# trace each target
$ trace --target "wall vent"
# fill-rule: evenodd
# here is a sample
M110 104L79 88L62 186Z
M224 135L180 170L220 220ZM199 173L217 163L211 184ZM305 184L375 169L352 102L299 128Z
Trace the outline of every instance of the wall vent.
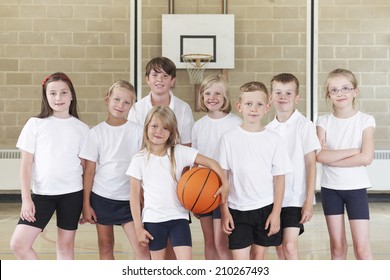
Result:
M0 150L0 159L19 159L21 158L20 151L18 150L12 149L14 150Z
M386 160L390 159L390 150L377 150L379 151L375 151L374 155L374 159L382 160Z

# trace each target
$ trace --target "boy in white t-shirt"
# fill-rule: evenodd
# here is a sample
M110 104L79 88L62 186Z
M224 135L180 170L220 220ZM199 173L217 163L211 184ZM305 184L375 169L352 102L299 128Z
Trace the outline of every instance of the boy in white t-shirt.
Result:
M150 89L150 93L140 100L135 103L130 110L128 117L129 120L139 124L143 127L147 116L153 107L158 106L168 106L174 113L176 117L178 125L178 129L180 140L180 144L190 147L191 145L191 133L194 122L192 111L189 105L174 95L171 90L176 80L176 66L173 61L165 57L155 57L148 62L145 68L145 77ZM170 245L167 254L174 260L174 254ZM186 167L183 172L188 169Z
M280 215L284 192L285 174L291 171L291 163L287 152L280 136L275 132L265 128L261 121L269 109L268 100L268 92L264 84L260 82L249 82L240 87L240 96L236 105L243 118L243 125L225 133L221 139L218 159L221 166L229 175L232 188L227 203L221 205L222 221L223 230L229 235L229 249L232 250L233 259L265 259L268 246L277 246L281 244Z
M129 113L128 119L143 126L148 112L155 106L169 106L173 111L177 119L181 145L191 146L191 132L194 120L190 106L185 102L173 95L171 89L176 81L176 67L173 61L165 57L156 57L147 62L145 74L146 80L151 90L149 94L134 104Z
M316 135L316 129L314 123L309 120L298 111L295 107L299 100L299 81L295 76L289 73L282 73L273 77L271 81L271 93L270 100L276 112L275 118L266 127L279 133L284 140L289 154L294 166L294 171L286 175L285 191L281 214L282 242L282 246L277 247L278 259L298 259L298 236L304 232L304 223L309 222L313 214L313 205L315 201L316 165L316 150L321 148L319 141Z

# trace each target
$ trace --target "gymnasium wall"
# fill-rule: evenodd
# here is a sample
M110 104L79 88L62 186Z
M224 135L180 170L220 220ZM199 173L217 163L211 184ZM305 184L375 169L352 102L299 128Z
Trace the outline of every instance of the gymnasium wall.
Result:
M74 82L78 96L81 118L91 126L103 121L106 115L102 97L115 79L130 79L130 0L0 0L0 148L13 148L21 129L28 117L37 113L40 107L41 82L46 75L56 71L65 71ZM326 73L337 67L346 67L355 72L361 84L361 93L358 104L359 108L374 115L377 121L376 138L376 149L390 149L389 87L390 81L390 0L320 0L319 5L319 93L323 92L322 86ZM273 75L282 72L293 72L301 82L301 102L298 108L305 114L306 87L306 0L229 0L227 12L235 15L235 69L226 71L229 81L232 100L236 102L239 86L250 80L263 81L267 86ZM168 0L140 0L142 7L142 70L150 58L161 55L161 15L168 12ZM174 13L197 13L218 14L222 12L222 0L175 0ZM194 88L190 85L187 70L178 70L174 93L193 106ZM330 106L320 97L318 113L322 114L331 110ZM219 70L209 70L204 74L219 73ZM149 92L145 82L143 88L144 95ZM197 119L202 113L194 113ZM268 119L272 118L272 111Z

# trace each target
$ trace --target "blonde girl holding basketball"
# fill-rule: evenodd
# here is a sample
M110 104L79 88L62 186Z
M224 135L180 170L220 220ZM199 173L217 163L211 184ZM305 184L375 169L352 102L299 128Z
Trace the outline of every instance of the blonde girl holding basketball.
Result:
M374 153L374 139L375 119L370 115L361 112L355 108L355 100L359 92L355 76L351 71L344 69L336 69L329 73L326 82L326 98L330 99L333 107L333 113L319 117L317 123L317 134L323 148L317 155L317 161L322 164L321 191L323 209L326 219L330 239L331 259L346 259L348 249L344 217L344 206L347 211L352 237L354 252L356 259L373 259L370 243L369 230L369 210L367 190L371 185L367 171L367 166L372 162Z
M125 80L117 80L109 89L104 99L108 113L107 119L91 129L86 142L81 151L80 156L86 160L86 169L83 182L84 190L83 217L81 222L96 224L100 259L114 259L114 225L121 225L133 249L136 259L151 259L148 250L138 244L135 234L133 219L129 203L130 196L129 185L129 177L125 174L132 156L140 150L142 138L142 127L137 124L126 119L127 115L135 100L135 91L133 86Z
M196 149L201 153L208 157L215 159L218 146L219 140L223 133L242 124L241 118L231 113L231 104L228 89L228 83L222 74L206 76L200 87L200 94L199 99L201 111L208 113L195 123L192 130L192 147ZM204 238L205 260L224 260L233 258L228 247L228 236L222 231L221 220L221 215L219 207L210 213L199 215L202 230Z
M185 167L195 164L207 167L215 171L221 179L222 185L215 195L222 194L222 203L226 202L229 189L228 181L222 169L216 161L199 154L197 150L180 144L176 118L172 110L166 106L155 106L148 114L145 121L143 136L142 150L133 157L126 174L130 176L130 201L138 242L144 246L149 246L152 260L160 260L165 259L168 239L172 245L177 260L188 260L192 258L192 243L189 222L189 212L180 203L176 193L177 183Z

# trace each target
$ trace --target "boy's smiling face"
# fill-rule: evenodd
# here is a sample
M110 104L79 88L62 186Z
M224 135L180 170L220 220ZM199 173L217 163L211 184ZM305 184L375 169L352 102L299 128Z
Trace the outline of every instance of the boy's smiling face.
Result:
M257 91L243 93L241 99L236 104L238 112L242 114L244 122L253 124L257 123L261 123L261 121L265 114L268 112L269 108L267 94L262 91L257 90Z
M278 82L273 82L272 87L272 91L270 97L270 101L275 109L277 113L291 113L295 110L295 106L299 100L299 95L297 91L297 85L293 82L286 83Z
M149 76L146 77L146 81L150 88L153 93L160 96L162 95L169 94L171 88L173 87L175 80L172 76L166 73L163 69L159 69L158 73L156 70L152 69L150 72Z

